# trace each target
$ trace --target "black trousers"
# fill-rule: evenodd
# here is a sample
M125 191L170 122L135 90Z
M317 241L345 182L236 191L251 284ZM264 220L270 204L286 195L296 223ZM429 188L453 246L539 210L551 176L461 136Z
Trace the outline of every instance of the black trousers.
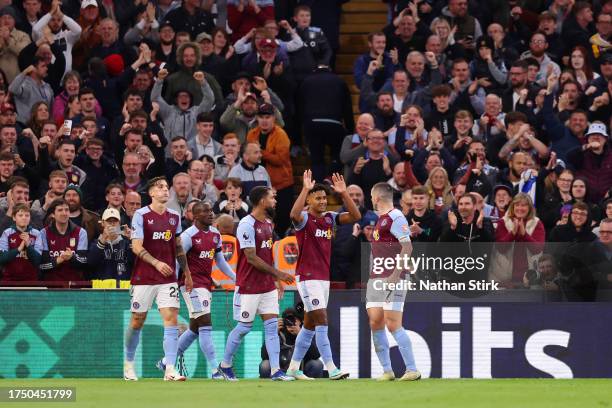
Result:
M294 187L293 185L277 191L276 196L277 203L275 213L275 231L280 237L284 237L290 225L290 219L289 215L294 201Z
M304 134L305 140L310 150L313 178L316 182L322 182L324 178L334 172L342 172L342 167L339 156L343 140L346 135L346 131L343 125L337 123L308 121L304 123ZM325 146L329 146L331 151L331 164L330 168L326 168L325 159L324 161Z

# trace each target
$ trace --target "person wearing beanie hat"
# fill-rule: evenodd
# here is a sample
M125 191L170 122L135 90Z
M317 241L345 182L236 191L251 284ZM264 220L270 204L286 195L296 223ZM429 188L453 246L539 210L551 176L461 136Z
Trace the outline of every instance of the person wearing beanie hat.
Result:
M7 84L12 82L19 73L18 57L20 53L31 41L28 34L15 28L17 15L16 11L13 6L5 6L0 9L0 47L3 51L0 55L0 67L6 75L7 79ZM10 47L6 47L7 43L11 43Z
M487 94L496 90L500 93L505 86L507 79L507 69L503 61L495 53L495 48L494 41L489 35L485 35L478 38L476 45L477 52L474 59L470 64L470 71L477 82L486 89Z
M97 214L82 207L83 194L79 186L73 184L69 184L64 193L64 200L68 203L70 214L70 221L86 230L87 236L89 242L93 241L95 237L97 237L101 231L100 228L100 218Z

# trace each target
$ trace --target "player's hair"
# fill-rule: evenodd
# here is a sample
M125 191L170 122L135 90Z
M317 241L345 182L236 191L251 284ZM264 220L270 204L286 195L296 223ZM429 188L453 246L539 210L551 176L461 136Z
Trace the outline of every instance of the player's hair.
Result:
M373 196L376 194L382 201L389 202L393 202L393 188L386 182L379 182L372 187L371 194Z
M14 216L20 211L26 211L30 214L31 210L29 206L25 203L19 203L15 205L13 209L13 216Z
M425 195L427 196L429 194L427 188L421 185L417 186L416 186L411 189L412 195Z
M192 207L192 212L195 213L197 208L199 212L204 210L203 206L204 207L206 205L210 206L212 210L213 205L209 202L211 201L202 201L198 200Z
M147 184L147 192L149 192L158 182L163 181L167 183L167 181L166 177L162 176L158 176L160 177L155 177L149 180Z
M108 185L105 190L105 195L109 194L111 190L117 188L125 195L125 190L124 186L118 183L112 183Z
M265 197L271 190L269 187L263 186L256 186L250 191L249 195L249 199L253 207L256 207Z
M53 179L54 178L62 178L66 180L68 180L68 178L66 174L63 170L53 170L49 175L49 180Z
M68 202L63 198L58 198L54 200L53 200L49 207L47 211L47 214L54 214L55 211L57 207L65 205L66 206L68 206Z
M310 195L319 191L323 191L327 194L325 195L329 195L329 191L326 185L325 185L321 183L316 183L312 189L308 192L308 195Z
M513 124L517 122L529 123L527 116L524 113L520 112L513 111L506 114L505 119L506 126Z
M307 5L299 5L294 8L294 17L298 15L299 12L304 11L311 13L311 8Z
M475 205L477 204L477 200L475 196L468 192L467 192L463 194L458 198L457 203L462 199L467 197L468 198L470 199L473 205Z

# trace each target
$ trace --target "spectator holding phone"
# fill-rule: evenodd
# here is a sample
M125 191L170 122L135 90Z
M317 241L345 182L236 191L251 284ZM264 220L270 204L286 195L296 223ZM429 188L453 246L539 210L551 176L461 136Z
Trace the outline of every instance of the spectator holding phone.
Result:
M91 267L91 279L108 279L129 280L134 259L130 239L131 231L127 225L120 226L120 212L114 208L108 208L104 211L100 224L103 231L97 240L92 241L89 247L88 263Z

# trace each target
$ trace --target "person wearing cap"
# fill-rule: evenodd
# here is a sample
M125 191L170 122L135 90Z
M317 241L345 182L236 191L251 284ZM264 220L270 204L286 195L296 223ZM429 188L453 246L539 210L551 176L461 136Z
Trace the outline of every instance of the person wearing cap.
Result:
M63 199L69 204L70 217L70 221L86 230L88 241L91 242L96 237L98 236L101 230L99 221L100 221L99 215L82 207L83 195L81 190L77 185L69 184L64 193Z
M159 36L155 50L156 60L162 63L167 63L166 68L167 69L172 72L176 65L176 51L175 40L176 34L170 22L164 19L160 23L158 30Z
M262 151L262 161L271 179L272 186L277 192L276 198L277 200L276 212L278 216L276 220L276 230L282 234L286 231L289 226L289 222L288 213L291 208L294 194L293 189L293 176L291 160L289 152L290 146L289 138L283 129L275 124L274 111L274 107L268 103L264 103L258 107L257 118L258 126L247 133L247 142L256 143L260 144Z
M487 35L479 38L476 43L477 51L474 58L470 64L470 71L473 78L477 79L482 78L486 78L490 84L484 88L487 93L499 93L505 85L507 81L507 69L503 61L499 56L495 54L495 49L494 40Z
M91 279L106 279L129 280L131 277L131 273L134 260L134 256L131 249L131 245L129 228L120 225L121 214L116 208L107 208L102 215L102 220L100 223L102 232L97 240L92 240L89 247L88 262L91 271L88 277Z
M162 88L169 71L165 69L161 69L158 74L151 93L151 101L159 103L159 112L164 125L164 133L167 140L171 140L177 136L182 136L189 141L195 138L197 131L196 127L197 119L200 114L212 111L215 97L212 89L207 80L208 75L201 71L197 71L193 73L193 78L200 84L201 101L198 105L192 104L193 96L188 89L178 89L175 96L175 102L171 104L166 101L162 96Z
M202 61L200 68L204 71L212 74L219 78L223 78L227 76L227 72L222 71L229 69L229 65L226 66L226 60L215 52L215 48L213 44L213 38L209 33L203 32L196 37L195 42L200 46L202 57Z
M233 93L226 98L228 104L220 119L221 126L224 131L234 133L238 136L241 143L244 143L248 132L257 126L256 116L258 107L260 103L270 103L274 108L274 114L277 125L281 127L285 124L278 106L274 102L274 96L282 104L269 87L260 93L261 98L250 91L251 86L250 75L245 72L239 72L232 85Z
M82 0L80 7L80 14L77 20L82 29L81 35L79 41L74 45L72 54L73 60L72 66L81 71L86 65L87 61L91 54L92 49L101 43L101 36L99 33L99 26L101 19L100 9L96 0Z
M15 28L17 13L13 6L5 6L0 9L0 68L6 75L7 83L11 83L19 73L18 57L20 53L31 41L28 34Z
M18 116L18 121L26 124L30 116L32 106L37 102L43 101L47 103L47 106L51 107L54 99L54 93L50 85L44 81L48 73L48 63L38 57L34 57L31 64L11 82L8 89L13 94Z
M5 102L0 105L0 126L10 125L15 126L17 117L16 112L14 105L8 102Z
M612 184L612 150L609 143L609 134L607 130L606 125L601 122L593 122L586 133L587 143L568 152L567 157L568 163L574 167L576 171L576 176L584 178L588 182L589 202L598 203L601 201Z
M548 11L543 11L538 18L538 31L543 32L549 45L547 51L547 52L555 62L559 62L563 54L565 47L558 28L558 24L555 15Z
M35 42L46 36L44 32L47 27L51 31L50 36L53 40L52 44L56 44L62 48L65 61L65 68L64 72L66 73L72 70L72 50L75 43L79 40L82 30L81 26L74 20L62 12L61 7L61 3L57 2L53 2L50 11L41 18L32 28L32 37Z

